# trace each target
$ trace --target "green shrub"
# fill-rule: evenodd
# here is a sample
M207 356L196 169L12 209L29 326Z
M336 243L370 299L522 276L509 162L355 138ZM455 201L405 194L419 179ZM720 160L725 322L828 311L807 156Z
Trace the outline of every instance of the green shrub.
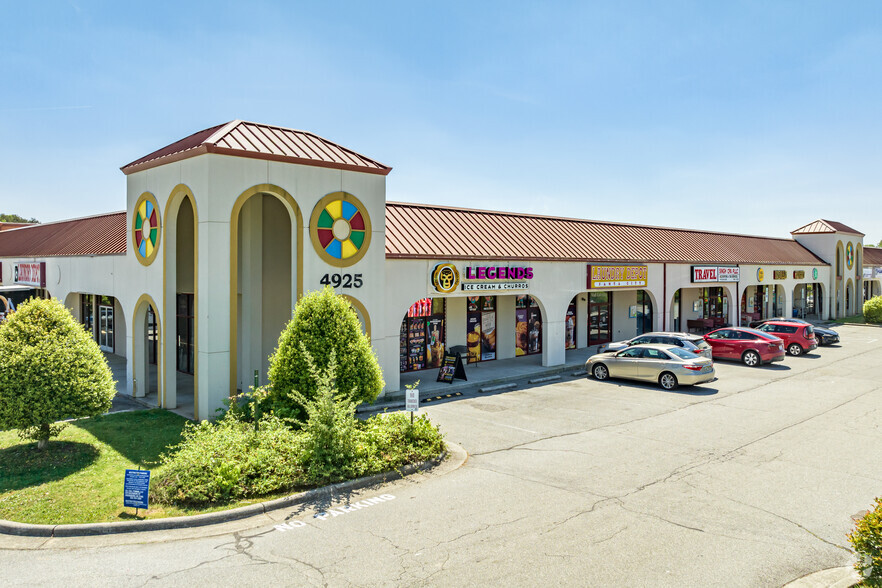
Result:
M875 509L869 512L857 522L854 531L847 537L861 559L854 566L865 578L865 585L869 586L882 587L882 497L877 497L875 501Z
M307 355L311 356L319 370L327 369L332 353L337 359L336 387L355 403L372 402L384 388L381 370L369 341L362 331L356 314L347 300L335 294L329 286L320 291L308 293L297 303L292 318L280 335L278 347L270 359L269 378L271 385L267 404L280 416L303 420L305 413L302 406L290 396L295 390L308 400L316 397L317 383L311 378Z
M369 444L369 454L372 458L369 470L373 473L397 469L406 464L425 461L441 454L445 448L443 436L437 426L431 423L427 415L420 415L411 425L409 416L402 412L388 414L374 415L363 423L365 442Z
M364 473L366 453L358 420L355 417L355 404L348 396L337 391L335 386L336 360L332 351L328 368L321 370L315 366L309 353L305 351L305 357L316 388L315 398L308 398L297 390L291 393L291 398L302 407L308 417L303 427L299 459L309 483L319 485L356 477Z
M37 440L39 449L45 448L49 439L59 433L63 425L52 424L62 419L95 416L109 411L116 390L111 371L102 353L93 339L58 300L33 299L22 304L0 324L0 428L18 429L22 438Z
M866 301L863 306L863 310L864 320L869 323L882 323L882 296L876 296Z
M263 495L297 486L302 481L302 471L297 462L299 436L277 417L270 415L262 418L258 431L252 424L239 421L235 416L229 416L216 424L204 421L198 424L189 423L182 434L182 442L162 457L158 474L153 486L154 495L159 502L194 505Z

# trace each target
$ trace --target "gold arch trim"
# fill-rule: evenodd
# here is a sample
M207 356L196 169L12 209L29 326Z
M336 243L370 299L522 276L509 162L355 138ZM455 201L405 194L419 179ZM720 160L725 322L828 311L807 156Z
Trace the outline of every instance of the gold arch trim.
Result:
M365 306L357 299L347 294L341 294L353 307L359 311L365 323L365 332L370 342L371 339L371 322L369 314Z
M164 397L164 378L158 375L163 373L164 358L163 355L163 339L164 333L159 308L151 296L147 294L142 294L138 299L134 307L131 329L133 334L132 341L132 359L133 363L138 360L135 353L136 343L137 339L134 335L135 331L135 325L139 320L139 310L144 303L152 306L157 321L158 335L157 339L158 343L157 356L157 402L161 408Z
M199 225L198 216L198 211L195 198L191 189L184 184L179 184L172 189L165 207L163 217L166 221L170 218L169 214L173 207L177 213L184 199L189 198L194 214L194 343L195 350L194 371L194 420L199 421L199 391L198 384L199 372L198 343L199 333L198 324L199 320L198 309L199 304L198 287L199 282L198 265L198 229ZM166 312L168 300L166 295L168 247L164 247L163 252L162 313ZM165 395L166 387L167 369L162 369L160 381L162 388L162 394L160 407L166 408L166 400ZM175 226L177 231L177 214L175 214ZM163 361L163 368L167 367ZM172 303L176 305L176 300Z
M232 207L230 221L230 254L229 258L230 266L230 345L230 372L229 376L230 386L230 397L235 396L237 388L238 350L237 344L238 334L237 330L238 318L237 290L238 286L238 224L241 210L247 200L253 196L260 194L265 194L274 196L289 206L294 216L293 224L296 231L296 250L296 300L301 299L303 284L303 219L301 210L294 198L285 189L272 184L259 184L245 190L237 199Z

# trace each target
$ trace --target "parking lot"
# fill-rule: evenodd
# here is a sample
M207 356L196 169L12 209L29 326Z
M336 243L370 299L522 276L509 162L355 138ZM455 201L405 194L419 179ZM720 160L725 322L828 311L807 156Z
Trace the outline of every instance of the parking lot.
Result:
M469 453L461 467L447 468L340 497L334 504L318 504L210 528L98 538L5 541L4 571L16 583L110 584L130 580L167 585L279 583L285 585L494 585L779 586L816 570L852 564L846 533L853 527L851 516L868 508L882 487L882 330L869 327L840 327L843 344L754 369L737 363L716 362L717 381L667 392L654 385L582 377L490 395L474 393L424 408L451 440ZM329 508L381 496L367 508L353 508L328 516Z

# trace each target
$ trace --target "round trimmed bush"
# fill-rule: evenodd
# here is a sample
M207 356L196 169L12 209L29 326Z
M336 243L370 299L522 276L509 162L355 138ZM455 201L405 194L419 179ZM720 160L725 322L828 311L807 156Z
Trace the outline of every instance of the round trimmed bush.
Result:
M847 536L860 558L855 567L864 577L866 586L882 586L882 497L875 498L875 509L870 511L857 522L854 531Z
M313 374L313 369L323 372L328 369L332 357L336 358L335 380L333 386L343 397L357 404L374 401L385 386L377 359L353 309L345 298L336 294L329 286L320 291L311 292L302 297L295 307L292 318L281 334L277 349L270 359L268 404L279 416L303 420L306 415L302 403L292 398L291 393L298 392L306 401L316 398L319 384Z
M0 428L18 429L22 438L36 440L40 449L45 448L50 437L57 435L63 427L53 423L63 419L96 416L109 411L116 390L111 371L98 345L58 300L32 299L22 304L0 324Z
M863 313L865 321L869 323L882 323L882 296L876 296L866 301L863 306Z

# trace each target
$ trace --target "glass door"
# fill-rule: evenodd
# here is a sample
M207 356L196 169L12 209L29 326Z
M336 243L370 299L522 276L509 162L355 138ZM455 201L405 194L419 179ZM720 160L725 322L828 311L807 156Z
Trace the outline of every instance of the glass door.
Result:
M112 353L114 350L114 340L113 307L107 306L99 306L99 324L98 343L101 350Z
M612 341L611 340L612 293L608 292L591 292L590 294L588 314L589 318L589 329L588 342L589 346Z

